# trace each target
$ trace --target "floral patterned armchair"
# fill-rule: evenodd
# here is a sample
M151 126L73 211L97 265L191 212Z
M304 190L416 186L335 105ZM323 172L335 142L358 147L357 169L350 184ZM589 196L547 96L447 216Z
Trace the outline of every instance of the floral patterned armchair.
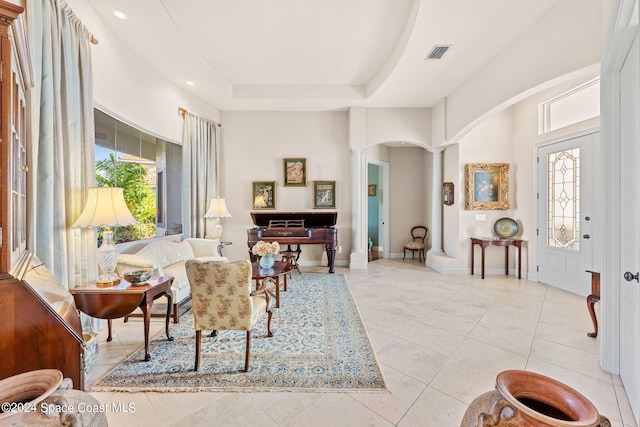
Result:
M268 314L267 326L268 336L273 337L270 327L272 315L270 295L263 287L251 293L252 278L252 267L249 260L234 260L230 261L222 260L188 260L185 265L192 296L192 309L196 334L196 349L195 370L199 370L201 350L201 331L206 330L213 330L211 335L215 336L218 330L246 330L246 351L244 372L248 372L250 355L251 330L264 314Z

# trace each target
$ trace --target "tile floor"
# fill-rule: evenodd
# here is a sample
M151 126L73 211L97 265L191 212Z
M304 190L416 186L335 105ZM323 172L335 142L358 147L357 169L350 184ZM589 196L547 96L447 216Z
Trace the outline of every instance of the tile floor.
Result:
M637 427L619 377L603 371L598 366L598 341L585 335L593 329L584 298L541 284L512 277L443 276L414 261L384 259L369 264L367 270L335 269L347 277L381 365L390 393L175 393L91 393L102 403L121 403L136 410L130 412L108 413L109 426L117 426L397 426L458 427L468 404L480 394L493 389L496 375L504 369L522 369L534 371L560 380L587 396L615 427ZM106 343L106 332L100 333L100 357L87 380L87 387L141 346L143 341L140 319L133 319L127 324L114 320L114 341ZM154 318L152 334L163 330L163 321ZM303 272L326 272L325 268L307 268Z

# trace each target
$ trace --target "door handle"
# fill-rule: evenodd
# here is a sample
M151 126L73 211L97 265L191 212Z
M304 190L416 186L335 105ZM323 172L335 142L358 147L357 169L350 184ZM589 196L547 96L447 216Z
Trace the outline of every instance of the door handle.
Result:
M588 234L586 234L582 236L584 237L582 238L586 239L590 239L592 237Z
M628 271L626 272L625 272L623 277L628 281L630 282L634 280L635 278L636 282L640 282L640 275L637 271L634 276L634 274Z

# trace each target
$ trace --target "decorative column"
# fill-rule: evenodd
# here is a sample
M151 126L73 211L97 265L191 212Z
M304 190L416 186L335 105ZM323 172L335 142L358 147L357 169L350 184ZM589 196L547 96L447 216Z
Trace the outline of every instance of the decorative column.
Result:
M352 163L351 167L352 197L352 253L362 253L362 229L363 225L362 210L362 195L363 191L361 187L361 179L362 169L361 165L362 155L362 149L358 148L351 148L351 157Z
M442 176L442 154L445 149L439 148L435 148L432 152L433 159L432 164L432 185L431 193L432 215L432 221L430 229L431 235L431 248L427 253L434 254L444 254L442 247L442 185L443 181Z

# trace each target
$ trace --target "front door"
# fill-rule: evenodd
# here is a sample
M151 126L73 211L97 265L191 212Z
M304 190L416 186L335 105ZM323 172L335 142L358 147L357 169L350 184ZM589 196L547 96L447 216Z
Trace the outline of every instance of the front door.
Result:
M620 374L637 421L640 414L640 338L638 333L640 322L639 308L640 304L640 290L637 275L640 269L640 189L638 178L638 165L640 165L640 150L638 146L640 135L640 105L639 63L637 54L630 54L620 70L620 110L621 167L620 176L625 178L620 181L620 233L621 237L619 274L625 274L625 278L620 278ZM637 52L639 48L637 34L630 51Z
M590 279L585 270L592 268L592 229L593 213L591 207L591 175L592 147L596 146L600 136L600 132L592 132L584 135L572 137L542 146L538 148L538 196L537 257L538 261L537 272L539 281L580 295L588 295L590 290Z

